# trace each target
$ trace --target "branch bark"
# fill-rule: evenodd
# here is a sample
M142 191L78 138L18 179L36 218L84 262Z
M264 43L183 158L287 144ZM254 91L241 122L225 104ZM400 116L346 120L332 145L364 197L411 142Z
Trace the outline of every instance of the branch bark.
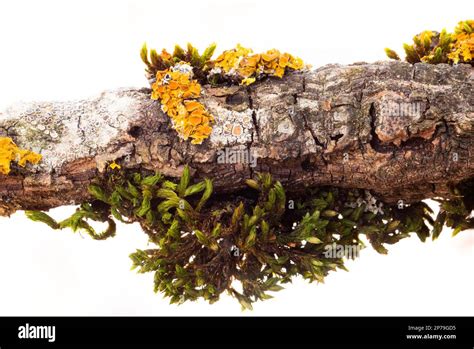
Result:
M249 86L205 87L202 101L217 120L211 137L201 145L194 145L178 138L167 116L161 112L159 102L151 101L149 89L123 89L105 92L96 98L78 101L31 103L13 105L0 114L0 135L12 137L18 146L40 152L44 160L38 165L24 169L17 168L8 176L0 175L0 215L8 215L19 209L48 209L57 206L80 203L90 198L86 187L96 177L101 175L109 162L117 161L123 168L157 170L171 177L179 177L185 164L189 164L197 178L208 177L214 180L215 190L223 193L234 192L244 187L244 181L258 171L269 171L291 191L304 191L308 186L327 185L371 190L380 200L391 203L401 199L410 202L437 196L450 197L449 186L474 176L474 69L469 65L445 65L411 64L393 61L368 64L328 65L313 71L294 72L282 79L271 79ZM248 151L256 158L256 166L246 162L228 163L236 160L251 160ZM222 158L224 149L232 157Z

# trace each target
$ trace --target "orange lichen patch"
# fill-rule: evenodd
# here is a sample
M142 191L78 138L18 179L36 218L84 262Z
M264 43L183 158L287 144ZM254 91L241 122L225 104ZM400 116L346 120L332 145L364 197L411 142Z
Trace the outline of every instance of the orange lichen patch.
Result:
M229 50L224 51L223 53L216 58L215 63L215 67L222 68L225 72L229 72L233 69L237 69L239 65L241 59L248 56L252 51L251 49L245 48L238 44L237 44L236 48Z
M113 170L117 169L120 170L121 168L121 166L114 161L113 162L109 164L109 168Z
M200 97L201 91L201 87L197 80L191 80L192 71L189 70L184 62L181 62L175 70L171 69L156 72L156 81L152 86L152 99L160 100L162 106L162 110L171 118L173 127L183 139L192 138L191 144L201 144L204 139L208 138L212 130L210 126L214 119L201 103L195 100Z
M256 78L245 78L241 81L241 85L249 85L255 82L256 80Z
M241 135L242 133L242 126L240 125L234 125L232 129L232 135L237 137Z
M202 104L196 101L191 100L189 101L185 101L184 104L187 112L192 112L201 108L202 106Z
M8 175L11 170L10 166L12 161L17 162L19 166L24 167L26 166L27 162L34 164L40 163L42 156L31 151L18 148L11 138L5 137L0 137L0 173Z
M262 61L269 62L269 63L275 61L280 55L279 51L278 51L274 49L270 50L265 53L261 54Z
M302 60L287 53L281 53L277 50L273 49L258 55L254 55L241 60L238 71L240 75L247 79L254 77L258 77L262 74L264 74L281 78L285 73L287 68L295 70L299 70L303 68L304 64Z
M460 62L472 62L474 55L474 20L467 20L465 21L459 22L458 26L455 28L455 32L453 36L452 52L447 56L456 64Z
M303 61L299 58L294 57L287 53L280 54L280 52L276 50L271 50L266 54L262 54L261 57L262 57L257 67L257 71L261 70L265 73L271 75L276 76L281 78L284 74L287 67L294 70L301 70L304 66Z
M202 115L199 113L197 113L193 112L189 117L189 124L193 126L197 126L200 125L203 119Z
M276 48L260 54L251 54L252 51L241 46L237 45L235 49L224 51L214 62L214 68L220 68L226 75L237 75L241 80L241 84L248 85L256 81L256 79L263 75L283 77L287 69L299 70L304 67L303 61L299 58L295 57L288 53L280 53Z
M455 42L454 47L454 51L447 56L452 59L455 64L461 62L459 61L466 62L472 62L474 55L474 34L463 34L458 37L461 38Z

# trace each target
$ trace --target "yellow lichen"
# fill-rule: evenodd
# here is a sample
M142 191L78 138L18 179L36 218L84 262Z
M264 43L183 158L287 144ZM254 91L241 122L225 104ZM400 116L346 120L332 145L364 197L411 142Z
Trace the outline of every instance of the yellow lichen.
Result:
M245 85L249 85L265 76L283 77L287 70L300 70L305 66L302 60L287 53L280 53L276 48L260 54L254 54L251 49L238 45L233 49L225 51L214 60L210 60L215 48L215 44L210 45L201 56L192 45L188 44L187 51L176 45L172 55L163 49L160 55L155 49L149 52L145 44L141 51L141 57L147 66L146 70L149 78L153 78L151 99L160 101L162 110L171 118L173 127L184 140L191 138L191 143L200 144L211 135L214 118L197 99L201 96L201 83L229 83Z
M214 67L222 69L225 74L238 76L241 84L248 85L256 81L256 79L262 75L274 76L282 78L285 73L287 68L295 70L300 70L305 66L301 58L295 57L288 53L282 53L275 49L269 50L261 54L251 54L252 50L245 48L238 44L236 48L223 52L214 62Z
M447 56L456 64L459 62L472 62L474 55L474 20L468 20L464 21L461 21L455 29L455 33L453 35L454 42L452 46L452 52Z
M443 63L455 64L462 63L473 63L474 51L474 20L461 21L455 29L454 33L448 33L444 28L440 33L432 31L424 31L413 37L413 44L403 44L406 55L405 60L411 64L422 62L434 64ZM389 58L399 60L399 56L392 50L386 48L385 51Z
M215 67L222 68L225 72L229 72L233 69L237 69L241 59L244 57L248 56L248 54L252 53L252 50L247 48L242 47L240 44L237 44L236 48L229 50L224 51L223 53L216 58L215 63Z
M117 169L120 170L121 168L121 166L114 161L113 162L109 164L109 168L113 170Z
M11 138L7 137L0 137L0 174L8 175L11 170L11 161L17 162L19 166L24 167L26 166L27 162L34 164L40 163L42 156L31 151L18 148Z
M191 79L192 71L186 72L186 69L179 69L187 65L182 61L175 70L166 69L162 71L158 71L156 75L156 81L152 86L152 99L160 100L162 109L172 120L173 127L183 139L192 138L191 144L201 144L204 139L208 138L212 130L210 125L214 119L201 103L195 100L201 95L201 86L197 81Z
M256 78L245 78L241 81L241 85L249 85L255 82L256 80Z

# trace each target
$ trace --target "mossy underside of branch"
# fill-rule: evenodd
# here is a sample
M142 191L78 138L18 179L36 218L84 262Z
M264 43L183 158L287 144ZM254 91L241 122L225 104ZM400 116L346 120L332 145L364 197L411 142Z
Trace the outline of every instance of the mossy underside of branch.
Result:
M105 239L115 235L115 221L131 224L137 221L156 247L131 254L133 265L141 273L154 272L155 293L159 291L176 303L203 298L211 303L216 302L225 290L240 302L243 308L251 309L254 301L271 298L270 292L279 290L294 277L299 275L310 281L323 282L325 277L331 270L344 269L344 258L357 256L347 256L347 251L358 251L365 246L360 237L365 236L375 250L383 254L387 253L386 244L393 244L415 233L422 242L430 237L436 239L445 225L454 229L453 236L463 230L474 228L474 220L468 216L474 208L474 180L467 181L452 189L457 198L449 200L438 199L441 209L435 217L427 203L421 202L408 205L385 205L373 198L369 192L329 187L315 188L295 198L287 197L284 188L268 174L259 174L247 181L249 188L233 195L212 195L212 183L209 179L193 184L187 166L179 182L170 181L159 173L147 175L109 168L106 178L90 186L89 189L95 200L82 204L70 218L58 223L44 212L26 211L30 219L48 224L53 229L70 228L87 232L93 239ZM108 230L98 234L87 221L109 222Z

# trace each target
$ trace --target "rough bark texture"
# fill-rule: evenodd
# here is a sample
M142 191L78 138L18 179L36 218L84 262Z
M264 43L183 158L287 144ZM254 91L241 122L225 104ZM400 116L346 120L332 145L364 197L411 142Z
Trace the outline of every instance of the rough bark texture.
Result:
M290 190L305 190L307 186L326 185L369 189L383 201L394 202L400 199L409 202L436 196L449 196L448 185L474 176L474 69L468 65L444 65L410 64L399 62L378 62L373 64L359 63L347 66L329 65L316 70L293 73L281 79L270 79L247 87L239 86L216 88L205 87L202 101L217 119L211 137L201 145L193 145L179 138L170 125L169 118L161 112L159 103L151 100L149 89L123 89L102 93L98 98L70 102L16 104L0 114L0 135L12 137L19 146L41 152L44 158L40 165L16 170L7 176L0 175L0 215L7 215L19 209L46 209L66 204L79 203L88 198L87 185L103 172L109 162L115 160L123 167L156 170L173 177L179 176L185 164L189 164L197 177L213 178L216 191L231 192L242 188L244 180L258 171L269 171ZM257 167L252 167L247 163L218 163L218 152L226 148L250 152L257 157ZM401 107L401 116L394 108Z

